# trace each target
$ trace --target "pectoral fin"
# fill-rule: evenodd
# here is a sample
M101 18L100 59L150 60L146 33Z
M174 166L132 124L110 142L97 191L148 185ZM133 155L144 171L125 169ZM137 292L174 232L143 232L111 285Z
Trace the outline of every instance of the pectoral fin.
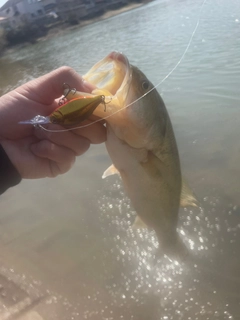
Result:
M148 151L147 154L145 154L143 159L141 159L141 164L143 168L147 173L148 175L152 177L161 176L161 178L164 173L164 165L161 161L152 151Z
M183 207L191 206L194 207L198 207L199 205L198 201L190 188L184 179L182 179L182 186L180 202L180 206Z
M107 169L105 170L102 176L102 179L104 179L109 176L116 174L119 174L119 171L114 167L116 166L112 165Z
M133 228L140 229L144 229L148 228L147 226L142 220L139 216L136 216L135 220L132 226Z

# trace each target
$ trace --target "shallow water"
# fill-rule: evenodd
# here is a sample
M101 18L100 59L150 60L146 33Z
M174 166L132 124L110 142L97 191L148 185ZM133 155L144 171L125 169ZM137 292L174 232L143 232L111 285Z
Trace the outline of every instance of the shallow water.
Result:
M154 267L151 262L157 244L153 234L133 232L129 227L135 215L117 177L102 181L101 175L111 162L103 146L93 146L87 154L79 158L73 170L67 174L53 180L25 181L19 186L8 191L0 199L0 242L2 259L18 272L42 282L44 287L66 298L71 305L70 312L73 319L175 319L239 319L240 305L240 260L239 255L240 233L240 121L239 112L240 36L240 1L208 0L203 7L199 27L185 58L176 70L159 88L170 114L178 143L183 172L200 201L201 209L180 211L179 230L191 253L191 258L183 264L172 263L164 259ZM155 84L164 78L182 56L197 22L202 1L182 1L171 0L152 2L135 10L120 15L58 36L12 52L0 60L0 85L2 94L22 83L63 65L70 65L82 75L97 61L113 50L119 50L127 55L131 63L137 65Z

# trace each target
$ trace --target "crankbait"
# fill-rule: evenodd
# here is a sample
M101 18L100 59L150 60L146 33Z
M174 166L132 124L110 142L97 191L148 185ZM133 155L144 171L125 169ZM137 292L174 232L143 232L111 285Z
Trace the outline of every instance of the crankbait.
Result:
M105 95L96 95L96 96L86 93L78 92L74 89L69 89L64 91L65 94L64 97L59 100L59 107L55 110L47 117L39 115L36 116L32 119L19 122L21 124L26 124L39 125L51 123L55 124L59 124L63 126L70 126L78 124L83 121L89 118L89 117L94 111L101 103L104 105L105 111L106 109Z
M64 104L58 108L48 117L51 123L58 124L65 126L69 126L77 124L89 118L89 117L94 111L98 106L101 102L105 105L105 96L101 95L97 96L91 97L83 97L74 99Z

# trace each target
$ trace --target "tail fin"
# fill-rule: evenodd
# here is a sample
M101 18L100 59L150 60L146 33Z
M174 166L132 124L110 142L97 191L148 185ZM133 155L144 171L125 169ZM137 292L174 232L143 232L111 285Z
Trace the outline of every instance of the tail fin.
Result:
M157 239L159 239L159 245L157 251L155 255L155 262L157 262L160 258L161 260L165 254L169 259L171 259L176 260L180 262L183 262L187 260L189 253L188 249L187 248L178 234L177 232L174 237L170 239L168 238L169 241L163 240L165 241L160 241L164 239L162 237Z

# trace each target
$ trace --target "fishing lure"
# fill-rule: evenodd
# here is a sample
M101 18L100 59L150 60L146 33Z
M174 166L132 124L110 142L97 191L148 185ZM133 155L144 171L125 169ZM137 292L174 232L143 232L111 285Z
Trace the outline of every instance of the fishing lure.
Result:
M73 99L67 102L58 108L48 117L50 122L55 124L59 124L65 126L69 126L81 123L83 121L89 118L89 117L94 111L98 106L101 103L103 103L105 108L106 108L105 100L105 96L101 95L97 96L89 97L82 97Z
M96 96L86 93L78 92L74 89L68 89L65 93L64 97L59 100L59 107L55 110L47 117L38 115L32 119L19 122L21 124L26 124L39 125L51 123L58 124L65 126L70 126L78 124L83 121L89 118L89 117L94 111L101 103L104 105L105 111L106 109L105 95L96 95ZM70 96L74 99L69 100ZM76 96L76 98L72 97Z

